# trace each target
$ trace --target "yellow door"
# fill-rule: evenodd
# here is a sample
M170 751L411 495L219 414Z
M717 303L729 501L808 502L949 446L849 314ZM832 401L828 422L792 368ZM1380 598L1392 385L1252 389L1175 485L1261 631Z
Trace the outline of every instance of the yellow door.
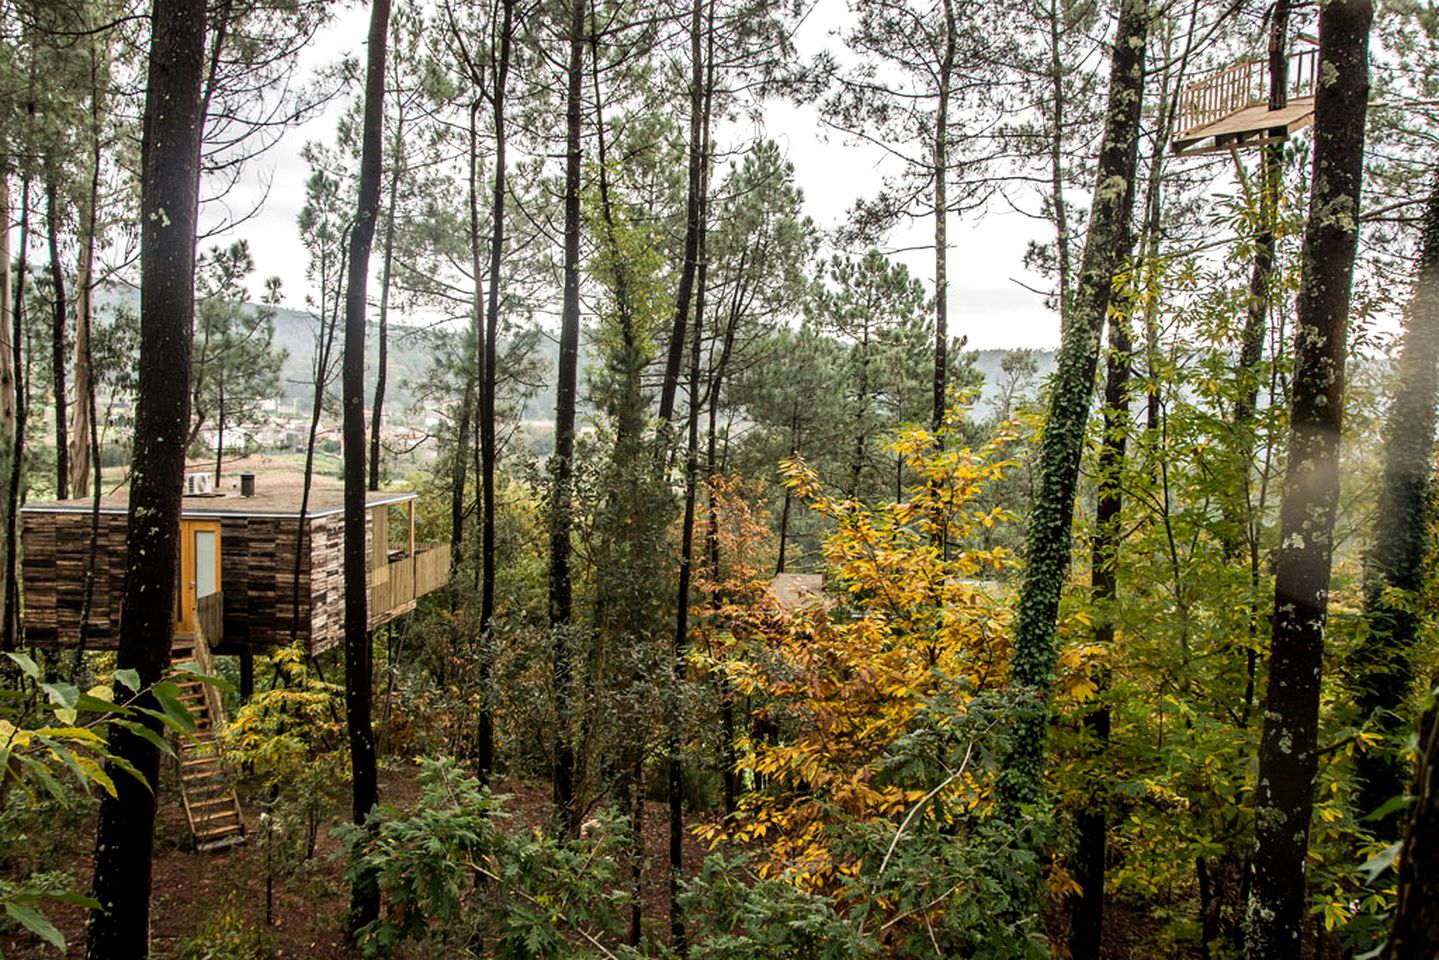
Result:
M197 599L220 591L220 538L221 526L219 520L204 520L182 519L180 525L180 553L178 569L179 580L177 598L176 632L191 634L195 632L195 610Z

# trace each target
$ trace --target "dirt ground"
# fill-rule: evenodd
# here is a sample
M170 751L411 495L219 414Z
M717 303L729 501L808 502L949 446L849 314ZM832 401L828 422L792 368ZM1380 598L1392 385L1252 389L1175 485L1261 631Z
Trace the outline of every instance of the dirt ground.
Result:
M163 794L158 819L152 888L152 943L157 957L170 956L177 939L196 936L223 909L250 925L263 927L266 896L264 863L257 845L241 845L208 854L185 850L186 822L173 791ZM273 957L336 960L358 956L342 944L341 929L349 899L343 864L331 858L337 846L323 830L312 875L290 886L275 883L272 921L262 935ZM644 909L645 923L661 930L666 909L667 811L663 803L647 804L644 831L646 852ZM547 786L512 780L498 783L495 792L510 795L507 807L513 829L529 829L546 821L551 797ZM83 909L59 904L44 911L67 938L67 957L83 957ZM406 807L418 796L413 770L389 768L381 772L381 801ZM58 952L30 937L0 935L0 954L11 960L55 960ZM78 890L88 890L93 833L93 819L73 835L73 858ZM685 838L685 866L698 867L707 850L692 837ZM260 827L254 805L243 805L247 835L256 835ZM335 810L336 820L348 814L347 808Z

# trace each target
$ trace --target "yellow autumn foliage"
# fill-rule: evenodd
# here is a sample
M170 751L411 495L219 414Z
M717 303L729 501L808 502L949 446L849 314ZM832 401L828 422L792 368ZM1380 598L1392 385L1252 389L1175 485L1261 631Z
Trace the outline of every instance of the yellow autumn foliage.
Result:
M945 817L982 801L988 786L963 773L942 786L897 783L883 769L895 743L922 720L944 723L922 715L941 684L974 697L1003 683L1010 654L1007 589L997 578L1013 561L1005 549L970 549L977 529L1006 520L1000 511L979 506L980 492L1013 464L1002 457L1007 432L978 448L956 446L951 436L942 450L928 431L913 428L896 437L891 448L915 476L904 500L869 504L826 494L816 473L799 460L784 463L785 482L803 504L827 517L835 527L824 543L827 581L824 597L800 609L784 610L754 589L730 593L742 599L720 607L709 622L722 624L723 641L707 643L703 666L723 673L735 693L755 705L750 730L739 738L738 765L750 787L734 820L699 830L713 843L725 839L761 848L761 874L784 878L807 890L838 891L840 879L878 868L837 853L833 842L839 825L861 821L891 821L896 827L919 804L925 817Z

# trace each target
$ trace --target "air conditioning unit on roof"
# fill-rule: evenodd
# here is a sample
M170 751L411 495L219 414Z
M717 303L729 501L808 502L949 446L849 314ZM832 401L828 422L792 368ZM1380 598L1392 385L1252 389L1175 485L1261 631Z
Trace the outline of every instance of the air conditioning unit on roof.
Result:
M206 472L189 474L185 475L184 496L205 496L213 494L213 474Z

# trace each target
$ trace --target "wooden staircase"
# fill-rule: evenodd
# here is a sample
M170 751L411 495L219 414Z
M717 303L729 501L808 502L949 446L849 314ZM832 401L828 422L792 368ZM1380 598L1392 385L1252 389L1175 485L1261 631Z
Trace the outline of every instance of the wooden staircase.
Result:
M222 849L244 842L244 824L237 794L217 755L213 741L217 729L226 721L218 689L197 680L185 680L183 671L177 679L181 697L196 725L192 736L182 737L179 752L179 782L182 801L196 851L206 851ZM197 632L193 635L177 634L172 647L172 665L176 667L193 662L205 676L214 674L204 627L207 617L197 616Z

